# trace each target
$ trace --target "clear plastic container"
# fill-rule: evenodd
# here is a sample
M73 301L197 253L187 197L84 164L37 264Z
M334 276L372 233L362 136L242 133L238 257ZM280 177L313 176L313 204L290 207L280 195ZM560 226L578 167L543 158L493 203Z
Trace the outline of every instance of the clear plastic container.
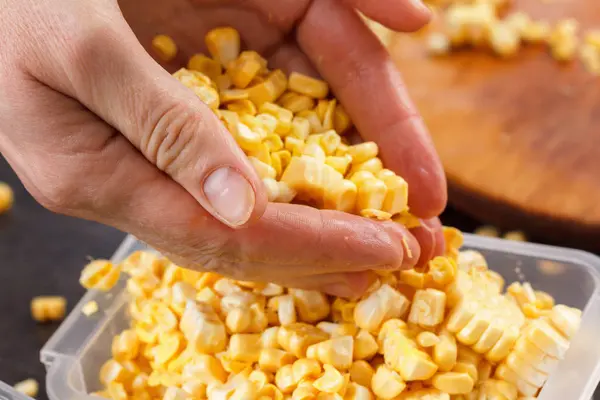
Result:
M590 400L600 379L600 347L597 343L600 330L600 258L580 251L466 235L465 248L475 249L483 253L492 269L503 275L507 282L528 281L537 289L546 291L553 295L557 302L584 309L581 327L564 359L550 377L539 397L540 400ZM123 280L110 293L90 291L86 294L41 351L41 360L47 368L47 389L50 400L89 400L97 398L86 394L100 389L98 378L100 366L109 358L112 337L127 326L125 286ZM114 255L113 261L118 262L130 253L147 247L132 237L127 237ZM100 310L89 318L81 313L82 306L92 300L98 303Z
M25 395L14 390L14 388L0 381L0 400L33 400L32 398Z

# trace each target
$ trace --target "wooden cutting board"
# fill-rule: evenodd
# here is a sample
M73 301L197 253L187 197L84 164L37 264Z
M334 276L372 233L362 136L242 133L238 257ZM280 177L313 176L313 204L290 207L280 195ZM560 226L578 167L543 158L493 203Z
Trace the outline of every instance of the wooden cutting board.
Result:
M458 208L486 222L508 229L523 229L544 241L566 240L580 247L600 248L600 77L594 77L578 62L558 64L543 47L523 49L514 59L504 60L480 51L466 51L439 58L432 58L427 55L423 40L413 36L395 35L390 42L390 50L405 78L409 91L428 125L447 172L451 202ZM581 23L582 33L591 28L600 28L600 0L524 0L516 2L516 9L527 11L532 17L556 21L561 18L574 17Z

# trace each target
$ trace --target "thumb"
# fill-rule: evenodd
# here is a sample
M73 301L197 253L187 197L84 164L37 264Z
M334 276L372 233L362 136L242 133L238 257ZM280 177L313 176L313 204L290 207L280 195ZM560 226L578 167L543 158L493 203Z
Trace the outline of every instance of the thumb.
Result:
M113 25L97 30L95 35L86 35L86 39L77 46L77 62L70 60L63 67L68 69L70 84L67 90L92 111L119 131L143 153L145 157L182 186L214 217L232 228L242 227L261 216L267 204L267 196L260 180L250 163L231 135L208 106L191 90L183 86L148 55L121 16Z

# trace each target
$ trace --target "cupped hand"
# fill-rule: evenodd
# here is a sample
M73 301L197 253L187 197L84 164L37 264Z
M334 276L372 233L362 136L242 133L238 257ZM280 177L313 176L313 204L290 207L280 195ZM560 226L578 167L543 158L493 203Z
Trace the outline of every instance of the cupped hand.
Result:
M214 271L243 280L273 281L290 286L317 289L344 296L360 292L370 284L373 270L407 268L416 264L422 247L427 257L440 251L439 222L432 222L412 234L398 224L377 222L336 211L321 211L306 206L268 203L261 183L234 140L210 110L194 94L178 82L143 49L156 33L170 34L180 46L179 66L192 54L203 50L203 36L211 28L228 25L239 30L246 46L266 55L274 67L323 76L347 109L363 139L377 141L384 163L407 180L412 191L409 202L412 212L423 218L436 217L446 202L444 174L421 119L409 99L399 75L382 47L355 12L354 8L397 31L415 30L428 21L429 11L416 0L241 0L237 1L173 0L74 1L70 0L4 0L0 2L0 32L4 40L0 50L0 149L34 197L52 211L106 223L137 236L185 267Z

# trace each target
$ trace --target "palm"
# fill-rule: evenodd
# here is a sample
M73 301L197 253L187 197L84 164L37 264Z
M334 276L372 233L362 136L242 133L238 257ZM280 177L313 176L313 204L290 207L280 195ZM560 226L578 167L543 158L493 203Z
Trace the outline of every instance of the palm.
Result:
M185 64L188 58L195 53L206 51L203 40L205 33L218 26L232 26L240 32L246 46L263 54L273 55L278 67L287 68L288 61L302 56L294 40L289 38L289 34L310 4L310 0L268 2L257 0L224 1L190 0L120 0L119 4L126 19L142 44L148 48L153 36L160 33L173 37L179 48L178 56L171 62L163 65L172 72ZM281 48L285 48L285 55L281 56ZM268 3L274 4L268 8Z

